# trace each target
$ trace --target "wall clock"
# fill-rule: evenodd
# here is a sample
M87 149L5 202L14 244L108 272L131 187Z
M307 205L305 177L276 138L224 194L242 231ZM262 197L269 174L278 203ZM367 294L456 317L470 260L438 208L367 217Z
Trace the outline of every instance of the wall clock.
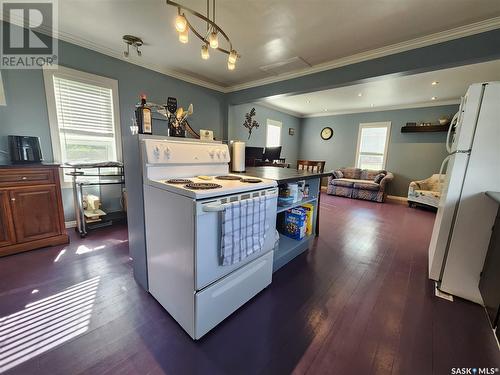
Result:
M326 127L322 129L320 135L321 133L321 138L324 140L328 140L332 137L334 133L331 127Z

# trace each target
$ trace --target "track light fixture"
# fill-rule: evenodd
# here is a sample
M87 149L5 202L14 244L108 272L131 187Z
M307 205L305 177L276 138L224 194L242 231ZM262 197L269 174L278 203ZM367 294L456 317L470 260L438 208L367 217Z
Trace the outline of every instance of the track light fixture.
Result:
M212 0L212 17L210 17L210 0L207 0L207 12L206 16L196 11L170 0L166 0L167 5L171 5L177 8L177 15L174 22L176 31L179 33L179 41L182 43L188 43L189 39L189 31L191 31L196 37L202 41L201 52L202 59L207 60L210 56L208 47L228 55L227 66L229 71L235 69L237 60L241 57L233 47L229 38L225 32L215 22L215 0ZM186 12L206 22L206 30L203 32L196 30L186 16ZM227 44L229 45L229 49L222 48L220 45L219 36L226 40Z
M130 49L131 45L135 49L138 56L139 56L143 55L139 48L144 44L141 38L131 35L124 35L122 38L124 42L126 45L126 49L123 53L124 57L128 58L130 54Z
M208 47L205 43L205 45L202 45L201 50L201 55L202 59L206 60L209 59L210 55L209 52Z
M189 34L188 29L187 27L184 31L180 32L179 33L179 41L182 43L188 43L189 39Z
M209 40L210 46L211 48L216 49L218 48L218 36L216 31L212 31L209 36Z
M186 29L187 25L187 21L184 15L180 14L179 13L175 20L175 27L178 32L184 32Z

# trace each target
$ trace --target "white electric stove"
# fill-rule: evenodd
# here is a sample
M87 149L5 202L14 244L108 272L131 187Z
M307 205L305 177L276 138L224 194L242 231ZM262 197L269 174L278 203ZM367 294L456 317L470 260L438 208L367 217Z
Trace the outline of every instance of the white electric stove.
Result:
M201 199L211 197L244 192L246 191L257 190L276 186L276 181L234 174L223 174L213 176L203 175L201 178L198 176L179 178L170 178L148 181L151 185L168 191L196 199Z
M149 291L192 338L197 340L271 283L275 234L276 213L278 189L275 181L256 178L240 174L229 174L229 150L225 144L142 138L141 143L144 173L145 224ZM258 197L266 197L265 211L265 235L263 249L235 264L223 266L221 260L222 213L231 202L254 199Z

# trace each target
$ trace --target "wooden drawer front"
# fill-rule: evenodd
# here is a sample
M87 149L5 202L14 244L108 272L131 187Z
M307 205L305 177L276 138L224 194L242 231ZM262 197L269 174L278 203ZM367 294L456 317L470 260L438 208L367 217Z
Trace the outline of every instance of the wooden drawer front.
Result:
M13 214L15 231L18 243L36 240L61 234L58 217L59 208L55 186L37 186L35 187L20 188L10 192L11 203L11 207Z
M53 170L49 169L26 170L20 169L10 169L8 170L0 171L0 187L18 186L29 185L49 184L53 184L55 180Z

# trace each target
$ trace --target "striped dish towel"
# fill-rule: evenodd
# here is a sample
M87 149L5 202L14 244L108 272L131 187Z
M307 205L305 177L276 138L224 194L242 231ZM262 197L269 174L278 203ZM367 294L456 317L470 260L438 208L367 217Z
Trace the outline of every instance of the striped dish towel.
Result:
M266 225L266 209L270 199L264 196L229 203L222 214L221 256L221 265L225 266L235 264L255 253L262 250L265 240L266 230L270 226Z

